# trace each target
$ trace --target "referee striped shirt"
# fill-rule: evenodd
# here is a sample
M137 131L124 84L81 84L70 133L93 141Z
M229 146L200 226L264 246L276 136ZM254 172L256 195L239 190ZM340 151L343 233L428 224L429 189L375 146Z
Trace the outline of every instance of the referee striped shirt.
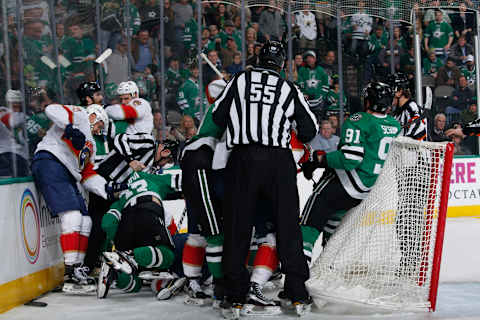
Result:
M290 135L292 122L296 121L298 130L297 137L302 142L308 142L317 134L318 130L316 119L302 93L294 84L281 78L278 73L271 70L258 68L239 73L229 82L219 98L215 102L212 116L215 123L219 126L226 129L227 146L230 150L236 145L259 144L271 147L290 148Z
M155 140L151 134L120 134L114 137L113 149L95 168L96 172L108 180L111 180L120 183L126 182L128 178L133 171L128 164L133 160L137 160L143 163L147 169L151 167L154 161L155 149Z
M412 138L416 140L425 140L427 136L427 131L426 118L421 118L421 114L420 109L415 101L409 100L401 107L397 107L393 114L395 118L401 125L401 135Z

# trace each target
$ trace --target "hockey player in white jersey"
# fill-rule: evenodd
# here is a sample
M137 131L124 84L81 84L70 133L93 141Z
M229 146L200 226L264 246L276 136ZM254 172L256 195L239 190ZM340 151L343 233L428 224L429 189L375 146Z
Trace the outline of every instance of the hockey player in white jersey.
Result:
M120 83L117 92L120 98L121 104L112 105L107 107L106 110L109 117L114 120L127 120L129 123L126 130L126 134L146 133L150 134L153 129L153 116L150 103L144 99L139 97L139 89L135 82L130 81Z
M83 265L83 261L88 244L88 239L92 223L87 210L85 200L79 190L78 184L80 183L88 190L104 198L113 197L113 193L122 190L115 184L107 184L106 180L93 170L93 161L96 150L92 133L103 128L103 122L90 120L85 109L75 106L67 106L56 104L51 104L45 108L46 115L53 123L46 135L38 145L32 163L32 172L37 188L42 194L53 217L59 217L61 222L61 230L60 243L64 254L65 270L65 280L63 291L69 293L87 293L95 290L94 280L87 277L88 270Z
M5 99L7 103L7 107L0 107L0 177L9 177L16 176L20 177L28 175L28 151L26 141L23 134L23 126L25 123L25 113L22 112L21 105L22 99L20 91L14 90L8 90Z

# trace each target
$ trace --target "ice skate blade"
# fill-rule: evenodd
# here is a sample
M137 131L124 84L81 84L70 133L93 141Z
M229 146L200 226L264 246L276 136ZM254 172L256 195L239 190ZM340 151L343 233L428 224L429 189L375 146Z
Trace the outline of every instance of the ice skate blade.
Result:
M308 305L304 304L294 304L295 309L295 313L296 313L298 317L302 317L309 313L310 313L311 309L311 305L309 303Z
M69 295L88 295L96 293L96 285L81 285L69 283L65 283L62 289L62 292Z
M194 298L187 296L184 301L185 305L202 306L211 305L212 303L212 298Z
M236 319L240 319L241 313L241 308L235 308L231 307L233 308L223 309L221 311L222 315L224 319L231 319L229 320Z
M279 306L257 306L253 304L245 304L242 309L241 311L241 315L246 316L265 316L265 317L278 315L282 313L281 307Z

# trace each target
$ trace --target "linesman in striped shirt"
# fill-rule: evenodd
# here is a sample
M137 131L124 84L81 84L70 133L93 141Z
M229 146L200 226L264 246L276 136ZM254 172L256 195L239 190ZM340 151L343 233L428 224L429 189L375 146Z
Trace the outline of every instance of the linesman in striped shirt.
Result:
M213 120L219 126L226 129L227 148L232 150L226 169L225 177L224 246L223 266L225 275L226 300L223 306L225 312L233 312L233 316L238 316L248 294L250 278L245 263L250 244L254 214L258 212L256 206L260 199L264 199L272 206L276 228L276 243L282 268L282 272L286 274L283 296L298 306L297 310L307 309L311 300L304 283L310 277L306 260L302 252L302 242L299 224L299 203L296 179L296 167L290 147L290 134L293 121L297 123L297 136L301 142L309 142L318 132L316 120L300 90L291 82L282 79L278 73L283 67L285 59L285 49L280 42L267 42L262 49L260 55L260 67L239 73L232 79L216 102L213 111Z

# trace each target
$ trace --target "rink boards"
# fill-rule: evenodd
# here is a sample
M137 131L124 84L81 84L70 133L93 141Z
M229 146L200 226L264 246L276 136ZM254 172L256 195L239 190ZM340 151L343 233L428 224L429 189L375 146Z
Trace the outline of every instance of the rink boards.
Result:
M26 302L57 286L63 280L63 259L59 242L60 229L59 220L51 218L43 200L38 194L31 178L12 179L0 180L0 200L3 207L0 214L1 241L0 252L4 262L0 266L0 313ZM448 217L480 217L480 157L467 157L455 157L452 172L448 212ZM186 233L187 217L183 217L184 207L183 200L165 201L166 220L169 221L173 218L180 231ZM306 201L311 192L313 183L304 179L303 174L298 174L298 182L301 208ZM385 223L389 224L394 216L394 212L385 212ZM317 182L322 170L317 170L314 175Z
M63 279L63 257L59 243L60 228L59 219L51 219L43 199L39 199L37 191L31 178L4 179L0 181L0 202L2 206L0 213L1 238L0 255L3 259L0 272L0 313L31 300L59 285Z

